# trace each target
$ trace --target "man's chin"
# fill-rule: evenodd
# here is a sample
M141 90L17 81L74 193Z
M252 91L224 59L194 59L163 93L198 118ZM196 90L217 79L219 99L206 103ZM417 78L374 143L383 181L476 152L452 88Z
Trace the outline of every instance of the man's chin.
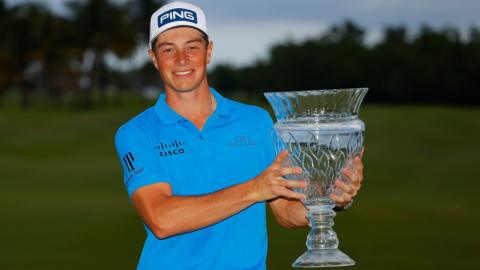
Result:
M173 91L179 93L187 93L197 90L195 89L199 89L199 85L191 85L181 84L179 85L175 85L168 87Z
M197 88L192 87L194 88L171 88L174 92L183 93L188 93L193 91Z

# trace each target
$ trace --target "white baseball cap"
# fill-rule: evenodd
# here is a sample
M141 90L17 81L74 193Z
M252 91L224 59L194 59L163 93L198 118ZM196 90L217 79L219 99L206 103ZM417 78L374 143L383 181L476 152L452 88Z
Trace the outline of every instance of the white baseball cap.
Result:
M173 2L163 6L153 13L150 22L150 30L149 47L152 48L152 42L163 32L175 27L186 26L195 28L207 35L206 17L203 11L198 6L183 2Z

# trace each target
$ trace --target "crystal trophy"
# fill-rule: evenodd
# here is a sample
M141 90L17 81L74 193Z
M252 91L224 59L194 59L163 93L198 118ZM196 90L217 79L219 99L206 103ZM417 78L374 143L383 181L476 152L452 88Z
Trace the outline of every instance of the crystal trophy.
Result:
M348 166L353 167L353 158L359 155L363 146L365 125L358 117L359 108L369 88L352 88L346 89L300 91L280 92L268 92L264 94L273 109L277 120L274 126L273 136L277 154L285 149L289 151L288 166L302 167L302 174L288 176L287 178L307 181L307 188L295 190L306 195L304 203L308 210L307 216L311 229L306 242L308 250L294 262L291 266L310 268L355 265L355 261L338 249L339 242L336 234L332 228L333 224L335 202L329 198L331 192L336 192L335 183L336 179L350 180L342 175L342 169Z

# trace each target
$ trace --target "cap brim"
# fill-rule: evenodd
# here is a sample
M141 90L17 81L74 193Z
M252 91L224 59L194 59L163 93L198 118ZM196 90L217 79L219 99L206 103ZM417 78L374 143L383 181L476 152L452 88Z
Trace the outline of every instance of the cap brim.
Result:
M149 45L151 50L152 49L154 48L154 44L157 40L159 36L163 33L164 33L170 30L182 27L186 27L194 29L198 31L203 35L205 36L208 41L210 40L208 34L203 31L200 29L196 27L188 25L177 25L179 26L174 26L163 31L157 34L150 43Z

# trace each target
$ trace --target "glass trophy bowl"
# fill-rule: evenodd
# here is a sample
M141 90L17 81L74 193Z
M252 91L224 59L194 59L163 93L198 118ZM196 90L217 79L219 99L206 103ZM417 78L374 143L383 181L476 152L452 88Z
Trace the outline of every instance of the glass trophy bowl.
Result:
M295 190L306 195L304 203L308 210L307 216L311 230L306 240L307 251L296 260L292 266L310 268L355 265L355 261L338 249L339 242L336 234L332 228L333 224L335 202L328 197L333 192L337 192L335 188L335 180L350 181L342 173L342 169L348 166L353 167L353 158L359 155L363 146L365 125L358 117L359 108L368 88L352 88L350 89L316 90L283 92L266 92L265 96L273 108L277 121L274 126L273 134L274 142L277 154L286 149L290 153L286 166L302 167L302 174L288 176L289 179L307 180L307 188Z

